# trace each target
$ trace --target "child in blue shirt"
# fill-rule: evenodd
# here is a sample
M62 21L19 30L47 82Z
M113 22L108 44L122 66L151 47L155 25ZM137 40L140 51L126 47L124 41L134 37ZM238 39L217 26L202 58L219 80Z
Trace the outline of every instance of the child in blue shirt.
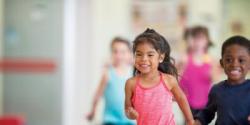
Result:
M210 123L214 118L216 111L217 113L216 125L250 125L250 80L246 79L246 76L250 68L250 42L247 38L240 36L233 36L225 41L222 46L222 58L220 61L222 67L223 67L224 71L227 76L227 80L221 81L220 83L213 86L209 94L209 99L205 109L200 112L197 116L195 116L196 120L195 125L206 125Z
M87 117L90 121L94 118L96 110L97 104L102 96L104 97L105 103L103 117L103 121L102 125L134 125L134 121L129 120L125 115L124 107L125 93L125 83L128 78L132 76L132 71L131 58L132 56L130 43L126 40L122 38L118 37L117 37L115 38L114 38L111 44L111 57L112 57L110 66L106 66L105 72L104 70L102 77L102 78L99 85L97 90L93 101L93 105L90 112Z

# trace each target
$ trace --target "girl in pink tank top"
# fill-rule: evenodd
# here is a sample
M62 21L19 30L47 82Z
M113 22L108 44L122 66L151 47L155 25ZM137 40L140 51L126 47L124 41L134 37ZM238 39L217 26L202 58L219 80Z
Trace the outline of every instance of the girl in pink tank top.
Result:
M160 80L155 86L149 87L148 88L143 86L140 82L140 77L137 77L133 98L132 96L132 102L136 111L140 114L144 114L143 115L139 115L138 122L138 124L142 125L146 124L165 125L167 122L167 125L175 125L174 117L172 111L172 94L168 89L163 79L162 78L162 74L160 74Z
M178 85L177 78L177 71L173 64L171 60L170 53L170 47L168 43L164 37L151 29L147 29L147 30L135 38L133 49L135 56L135 61L134 66L135 68L134 77L127 80L125 89L126 95L125 102L125 106L126 116L131 119L136 119L138 125L175 125L174 116L172 110L172 103L173 97L177 101L186 119L187 125L193 125L194 122L193 117L186 98L184 94Z
M188 28L185 32L184 37L184 38L187 43L187 54L183 55L181 60L178 66L180 70L181 74L180 82L180 86L183 90L187 97L190 107L191 105L191 110L194 116L198 114L206 105L208 100L208 94L212 85L212 80L215 80L220 77L219 72L219 65L214 62L218 62L213 60L210 55L209 57L208 49L211 47L212 43L209 37L209 32L207 28L203 26L196 26Z
M212 84L211 73L211 64L207 63L203 63L202 65L197 65L193 60L193 58L191 54L190 56L189 54L188 59L184 72L183 71L182 77L180 81L180 85L183 90L185 90L185 95L186 93L187 98L192 110L199 110L203 109L206 105L208 100L208 94L210 90Z

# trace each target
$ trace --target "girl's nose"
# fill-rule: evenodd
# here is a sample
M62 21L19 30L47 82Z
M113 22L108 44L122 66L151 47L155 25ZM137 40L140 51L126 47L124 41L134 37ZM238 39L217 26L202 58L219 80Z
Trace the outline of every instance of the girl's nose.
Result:
M143 61L146 61L147 60L147 56L145 54L142 58Z

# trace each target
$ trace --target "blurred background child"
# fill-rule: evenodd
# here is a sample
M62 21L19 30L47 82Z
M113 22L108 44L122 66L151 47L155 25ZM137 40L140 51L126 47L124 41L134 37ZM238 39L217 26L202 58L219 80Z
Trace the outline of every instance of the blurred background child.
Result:
M94 117L96 110L97 104L101 96L104 96L105 104L103 118L103 125L132 125L135 123L132 121L127 119L124 112L124 106L125 94L124 90L125 86L125 83L128 78L132 76L131 58L132 56L130 43L126 40L122 38L118 37L114 38L111 44L111 48L112 58L111 62L106 65L101 79L97 90L93 101L92 111L88 114L87 118L91 121Z
M187 53L183 56L181 60L178 64L178 66L181 76L180 81L180 85L186 95L193 114L194 115L204 108L207 102L208 98L208 94L211 87L211 85L213 78L213 67L214 65L214 69L218 69L216 68L216 64L213 64L213 60L210 55L209 56L208 50L212 45L212 43L209 36L209 32L207 28L203 26L196 26L186 29L186 30L184 34L184 38L187 43Z

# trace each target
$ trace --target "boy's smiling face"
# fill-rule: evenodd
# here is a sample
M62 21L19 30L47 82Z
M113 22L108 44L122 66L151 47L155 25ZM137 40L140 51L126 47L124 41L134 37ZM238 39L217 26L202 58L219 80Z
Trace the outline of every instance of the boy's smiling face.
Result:
M250 55L246 47L235 44L234 44L227 47L226 48L221 60L220 61L221 64L224 69L225 72L228 78L228 81L232 84L239 84L245 81L245 78L249 69L250 69Z

